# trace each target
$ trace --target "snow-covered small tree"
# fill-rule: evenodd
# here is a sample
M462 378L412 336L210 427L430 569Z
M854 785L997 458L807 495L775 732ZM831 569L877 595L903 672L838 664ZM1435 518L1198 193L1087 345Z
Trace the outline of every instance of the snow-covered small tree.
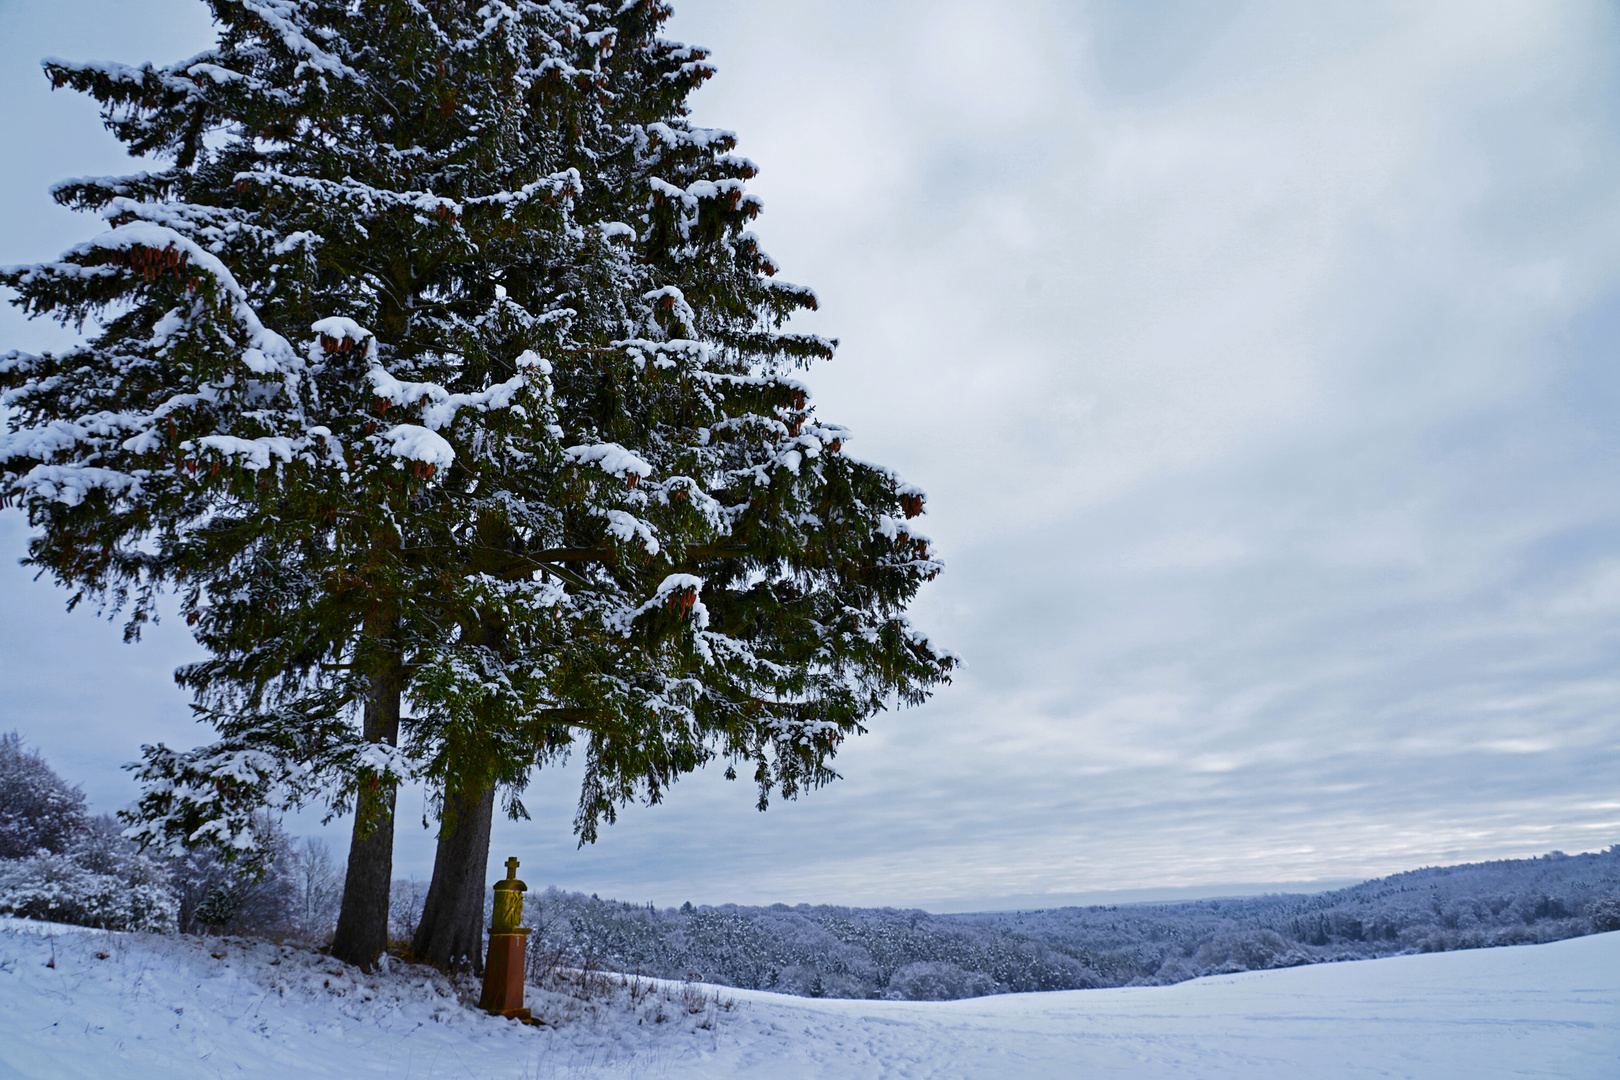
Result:
M161 171L61 184L59 202L103 213L112 229L52 262L3 275L29 313L99 322L89 343L61 354L0 356L12 431L0 445L0 484L37 527L29 559L80 596L129 607L134 635L166 586L212 658L178 673L221 738L194 752L147 748L139 834L168 846L210 841L253 858L252 814L265 804L352 799L357 823L333 954L368 963L385 943L394 782L411 772L430 780L442 805L439 851L416 951L436 964L478 959L490 817L500 790L512 815L534 767L573 752L585 761L576 827L585 842L630 799L659 800L672 781L718 756L751 772L760 800L828 782L837 747L888 702L919 703L955 662L906 622L905 606L941 565L907 521L923 511L922 492L842 451L849 432L819 420L793 368L831 354L833 342L783 329L792 312L816 304L809 289L784 284L748 226L760 207L732 135L691 126L684 101L711 72L703 52L657 36L670 10L657 0L602 5L530 0L209 0L221 32L215 49L166 68L48 62L49 77L98 98L111 131L134 151L169 160Z
M314 837L305 837L294 849L290 874L295 885L297 930L302 938L315 944L324 944L329 940L335 925L342 889L342 873L325 841Z
M69 784L58 775L38 752L25 749L16 731L0 735L0 859L14 859L43 854L65 852L88 832L85 797L79 788Z

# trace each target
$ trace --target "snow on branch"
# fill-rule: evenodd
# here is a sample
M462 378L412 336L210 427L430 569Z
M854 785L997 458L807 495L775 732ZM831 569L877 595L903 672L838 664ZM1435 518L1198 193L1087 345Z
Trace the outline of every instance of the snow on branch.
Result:
M688 212L695 212L703 200L723 200L729 209L745 209L756 215L764 206L758 196L746 193L744 183L741 179L701 180L695 181L684 189L657 177L650 177L648 182L656 205L667 199L680 203Z
M102 490L114 495L132 494L140 490L141 482L138 477L111 469L73 464L63 465L40 464L15 482L13 490L29 497L74 506L81 504L89 493L95 490Z
M426 428L432 431L443 431L452 424L459 409L470 408L483 412L510 407L516 395L526 387L528 378L522 369L533 368L549 374L549 364L531 352L526 352L519 360L520 373L507 380L477 392L453 394L435 382L402 382L379 365L371 368L368 374L375 396L392 405L411 407L421 406L421 419Z
M643 614L665 607L679 618L690 618L694 627L700 630L709 625L709 613L701 598L701 591L705 583L704 579L688 573L674 573L665 577L656 589L653 596L630 614L628 622Z
M311 331L322 338L331 339L334 343L351 342L357 345L365 345L369 342L374 342L374 335L353 320L345 317L335 316L321 319L311 325Z
M640 360L650 355L655 367L672 367L678 362L670 356L685 357L691 362L700 365L708 363L712 355L711 347L707 342L684 338L676 338L665 341L659 341L642 338L611 340L610 348L623 349L632 360Z
M225 435L210 435L196 440L198 448L216 451L227 459L236 459L239 465L252 471L258 471L272 467L274 458L279 458L282 462L291 463L309 444L309 440L274 436L246 439Z
M237 173L236 182L276 186L300 192L328 201L345 203L368 215L388 208L409 210L419 215L427 215L453 224L470 209L491 207L506 210L537 199L547 202L575 197L583 191L580 173L574 168L540 178L513 191L503 191L461 199L438 195L430 191L405 190L399 191L375 187L347 177L340 181L290 173L273 168L261 168Z
M465 199L465 206L499 205L503 207L521 203L537 197L549 201L559 198L575 198L583 192L583 185L579 170L571 167L562 172L545 176L514 191L504 191Z
M36 276L76 276L99 269L68 261L77 258L88 260L113 254L148 276L162 268L211 277L224 297L236 322L247 332L250 346L243 358L256 373L292 373L303 365L287 339L265 327L235 277L219 258L173 228L151 222L137 221L119 226L69 250L61 261L25 268L6 268L6 275L14 275L13 287L29 285Z
M819 298L815 290L809 287L784 281L780 281L773 278L761 283L767 288L773 291L787 296L810 310L819 310Z
M696 329L697 316L680 289L672 284L644 294L642 298L652 304L655 308L667 311L673 315L688 336L695 338L698 333Z
M449 220L460 217L464 209L462 201L424 191L394 191L374 187L349 178L339 181L285 172L271 167L239 172L234 179L239 184L254 183L266 186L278 186L309 195L324 201L338 201L354 206L364 213L375 213L381 208L403 208Z
M607 532L622 541L628 543L640 538L644 549L650 555L657 555L662 547L651 526L646 522L627 511L616 509L597 510L596 512L608 520Z
M636 486L640 480L652 474L654 468L639 456L616 443L603 443L599 444L582 445L566 448L563 452L578 463L596 462L605 471L612 475L624 476L631 487Z
M162 198L167 196L179 179L174 171L156 174L144 171L139 173L115 176L85 176L66 179L53 184L47 190L53 200L62 205L80 209L107 205L113 199L126 198L141 206L151 206L150 202L138 201L144 198Z
M420 462L432 468L447 467L455 462L455 453L449 442L435 432L421 426L405 424L397 426L385 432L380 433L380 437L391 444L391 454L400 459Z
M182 95L187 100L197 98L201 89L194 80L176 73L171 69L159 69L148 63L138 67L110 61L77 62L55 57L46 57L40 63L51 80L53 88L58 88L70 81L74 75L88 76L96 80L102 85L124 91L117 96L133 96L136 92L147 89L149 81L154 82L164 90Z
M295 0L242 0L243 7L259 17L265 25L276 33L285 47L292 53L306 58L300 66L346 78L358 83L366 82L362 75L305 36L296 22L300 4Z
M83 425L62 420L52 420L41 426L0 434L0 465L16 458L33 459L48 462L59 453L71 450L81 441L89 437L90 433Z
M552 366L548 360L531 350L526 350L516 358L515 364L519 369L532 368L547 376L552 374Z

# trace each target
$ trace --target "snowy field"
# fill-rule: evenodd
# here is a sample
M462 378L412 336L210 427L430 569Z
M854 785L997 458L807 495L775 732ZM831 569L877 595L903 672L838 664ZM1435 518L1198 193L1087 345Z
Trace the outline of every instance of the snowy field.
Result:
M1566 1080L1620 1078L1620 932L1539 945L1413 956L1214 977L1169 987L1089 990L924 1003L805 999L758 992L639 983L589 1002L537 994L540 1010L560 1019L556 1028L528 1028L468 1010L447 980L404 966L371 978L307 951L255 943L106 933L0 919L0 1080L255 1078L547 1078L551 1077L970 1078L1319 1078L1379 1077L1444 1078L1546 1077Z

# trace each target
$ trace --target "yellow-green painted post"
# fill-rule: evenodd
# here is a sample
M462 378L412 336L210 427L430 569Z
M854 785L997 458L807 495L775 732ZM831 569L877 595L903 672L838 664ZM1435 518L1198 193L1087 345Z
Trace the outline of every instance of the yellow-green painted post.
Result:
M479 1006L494 1014L527 1020L531 1011L523 1007L526 941L531 928L521 926L524 893L528 887L515 876L520 861L513 857L506 860L508 876L494 885L494 903L483 989Z

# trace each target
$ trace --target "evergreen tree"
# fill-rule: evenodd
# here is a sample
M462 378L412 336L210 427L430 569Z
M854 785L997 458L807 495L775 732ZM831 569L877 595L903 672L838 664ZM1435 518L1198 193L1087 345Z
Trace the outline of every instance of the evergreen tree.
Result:
M0 446L0 484L36 528L27 559L84 599L127 609L134 637L167 587L211 658L176 673L219 738L194 752L146 747L137 831L168 847L207 841L254 860L253 811L321 799L357 812L334 955L368 964L385 946L394 785L407 774L427 778L442 806L438 857L415 951L442 966L478 960L490 818L499 791L513 817L534 767L577 752L585 765L576 828L584 843L629 800L658 801L673 780L717 757L748 769L765 803L832 780L836 747L890 700L916 705L955 663L906 622L904 607L941 565L906 521L923 511L922 492L842 451L849 432L819 420L794 369L831 354L833 342L783 329L814 293L782 282L748 226L760 208L730 134L691 126L684 100L711 73L703 52L658 37L668 6L438 0L208 0L221 30L214 49L170 67L47 63L49 78L100 100L108 128L133 151L168 161L162 171L60 184L58 201L104 214L112 228L52 263L4 272L24 309L71 323L96 320L88 343L58 354L0 356L10 429Z

